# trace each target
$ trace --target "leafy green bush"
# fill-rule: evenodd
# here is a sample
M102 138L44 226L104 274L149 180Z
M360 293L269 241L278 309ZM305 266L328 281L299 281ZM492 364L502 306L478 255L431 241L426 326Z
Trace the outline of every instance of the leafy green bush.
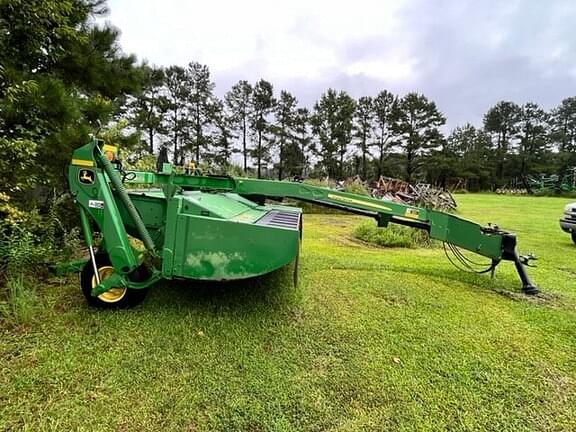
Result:
M422 230L402 226L391 224L385 228L379 228L372 221L367 221L357 226L352 233L353 237L364 242L383 247L421 248L433 246L433 242L429 237L428 233Z
M46 246L39 241L38 237L22 224L11 224L5 221L0 226L0 286L0 319L4 320L13 324L22 324L30 321L39 304L37 293L32 280L37 279L36 275L39 265L50 251Z
M14 193L19 194L30 190L36 185L37 179L36 173L38 172L36 163L37 149L37 144L31 140L19 139L12 139L0 138L0 177L2 180L0 183L0 193L13 195ZM6 197L5 201L9 200Z
M61 221L70 214L66 207L67 201L64 196L53 200L45 214L41 216L37 209L24 212L13 206L6 200L0 210L4 217L0 221L0 319L13 324L23 324L31 320L41 304L36 288L43 275L47 275L47 266L58 260L68 260L81 251L78 228L70 228Z
M255 175L253 171L248 170L248 172L244 171L242 166L235 164L231 164L226 167L226 174L231 176L234 177L242 177L255 178Z

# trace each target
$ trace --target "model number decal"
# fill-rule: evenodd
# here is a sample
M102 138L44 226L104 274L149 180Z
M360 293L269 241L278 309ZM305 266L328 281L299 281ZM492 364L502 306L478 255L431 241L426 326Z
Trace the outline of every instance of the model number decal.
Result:
M96 200L89 200L88 204L89 208L102 209L104 208L104 201Z

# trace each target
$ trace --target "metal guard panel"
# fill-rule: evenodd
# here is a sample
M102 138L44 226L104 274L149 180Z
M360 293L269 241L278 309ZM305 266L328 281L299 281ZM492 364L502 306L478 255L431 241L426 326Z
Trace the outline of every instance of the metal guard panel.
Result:
M183 214L178 214L176 223L174 237L175 238L172 276L177 277L206 280L228 280L243 279L269 273L290 263L295 259L299 246L299 231L260 224L254 224Z
M285 228L289 229L298 230L300 226L300 222L301 214L297 212L290 212L278 210L271 210L263 217L256 222L257 225L262 225L281 228Z

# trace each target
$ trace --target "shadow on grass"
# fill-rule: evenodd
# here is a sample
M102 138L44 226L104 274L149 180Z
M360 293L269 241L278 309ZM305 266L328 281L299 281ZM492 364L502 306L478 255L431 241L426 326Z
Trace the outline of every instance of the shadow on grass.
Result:
M294 303L297 297L297 291L293 284L293 265L289 265L265 275L248 279L232 281L165 280L158 283L152 288L143 306L145 309L176 310L188 309L192 311L199 310L216 312L225 310L246 313L260 312L264 309L274 312L284 308Z
M370 265L332 265L330 270L347 270L373 272L381 272L402 273L417 276L421 276L443 285L457 284L461 287L476 291L490 292L514 301L524 301L531 304L556 307L565 305L565 299L559 294L546 292L545 287L540 287L541 293L534 295L529 295L522 292L522 285L519 278L508 274L496 274L493 279L487 274L480 274L465 272L457 269L435 268L427 266L421 267L417 265L403 265L386 263L383 267Z

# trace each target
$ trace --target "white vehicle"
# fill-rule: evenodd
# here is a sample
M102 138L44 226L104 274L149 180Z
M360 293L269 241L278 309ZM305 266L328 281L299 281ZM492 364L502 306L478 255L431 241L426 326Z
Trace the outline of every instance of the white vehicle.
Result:
M562 230L571 234L572 239L575 244L576 242L576 202L565 205L563 217L559 220Z

